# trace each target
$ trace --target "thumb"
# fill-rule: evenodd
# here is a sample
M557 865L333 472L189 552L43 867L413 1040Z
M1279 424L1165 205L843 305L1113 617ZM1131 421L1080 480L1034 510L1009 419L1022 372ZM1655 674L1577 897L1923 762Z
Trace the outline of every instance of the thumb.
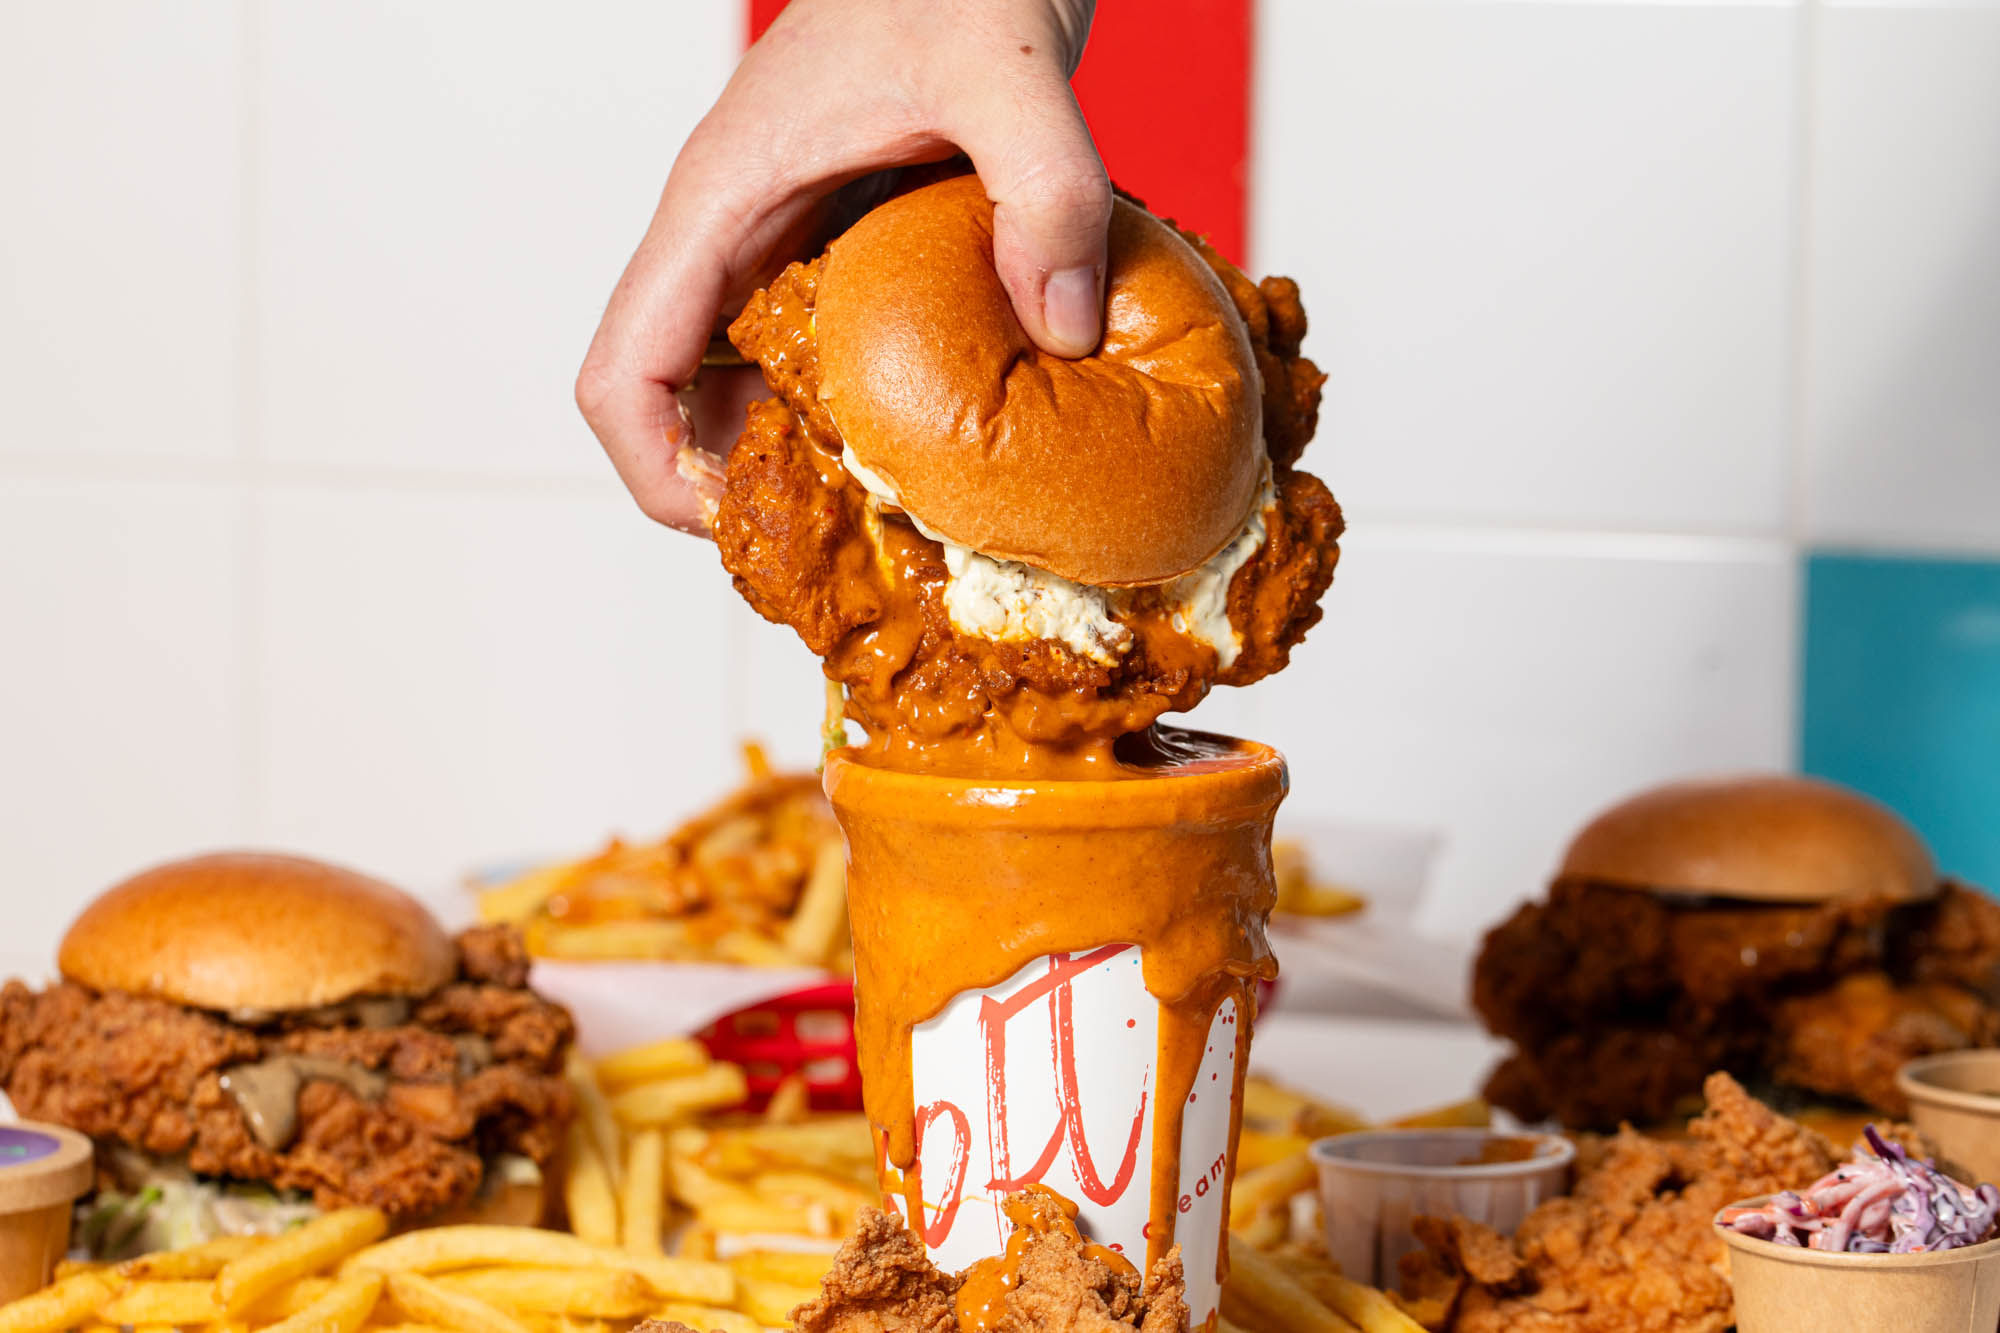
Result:
M1080 110L1066 82L1052 74L1045 85L1024 100L1016 90L955 138L970 156L994 205L994 263L1024 328L1036 345L1058 356L1079 357L1095 349L1102 333L1107 230L1112 207L1112 189Z

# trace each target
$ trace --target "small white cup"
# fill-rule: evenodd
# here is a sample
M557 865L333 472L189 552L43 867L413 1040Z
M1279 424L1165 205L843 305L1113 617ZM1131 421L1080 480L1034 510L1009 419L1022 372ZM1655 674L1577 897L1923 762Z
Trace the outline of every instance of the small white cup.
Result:
M1373 1285L1395 1282L1401 1257L1420 1248L1411 1229L1415 1217L1461 1215L1509 1235L1536 1204L1565 1191L1575 1146L1561 1135L1503 1133L1481 1129L1362 1130L1319 1140L1309 1150L1317 1168L1329 1253L1348 1277ZM1514 1161L1479 1162L1482 1152L1496 1139L1517 1140L1531 1145L1530 1154Z

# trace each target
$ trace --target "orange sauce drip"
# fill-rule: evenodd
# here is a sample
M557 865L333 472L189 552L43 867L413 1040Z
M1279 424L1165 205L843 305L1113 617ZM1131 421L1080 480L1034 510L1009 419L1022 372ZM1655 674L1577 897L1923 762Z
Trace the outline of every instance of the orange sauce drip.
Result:
M1147 1268L1175 1243L1183 1120L1219 1009L1234 1001L1236 1056L1228 1153L1233 1156L1257 981L1277 972L1263 929L1275 898L1269 851L1271 820L1288 782L1281 757L1264 745L1163 730L1114 757L1124 770L1116 781L991 781L899 772L874 766L864 752L838 750L828 760L824 783L848 842L850 911L856 964L857 1039L867 1113L876 1129L885 1190L900 1191L903 1217L920 1233L926 1225L926 1191L919 1165L912 1057L913 1031L962 993L994 987L1037 959L1120 943L1138 945L1144 986L1160 1006L1154 1082ZM947 1189L980 1190L970 1162L963 1182L933 1182L936 1207Z
M1016 1225L1002 1253L976 1262L962 1274L956 1301L957 1322L963 1333L983 1333L1004 1318L1006 1294L1018 1285L1020 1266L1032 1236L1056 1234L1080 1246L1085 1257L1099 1261L1115 1272L1132 1275L1137 1270L1123 1255L1105 1246L1084 1241L1076 1224L1076 1205L1044 1185L1028 1185L1028 1191L1054 1199L1060 1209L1052 1218L1047 1210L1032 1208L1019 1196L1009 1198L1004 1205L1006 1216Z

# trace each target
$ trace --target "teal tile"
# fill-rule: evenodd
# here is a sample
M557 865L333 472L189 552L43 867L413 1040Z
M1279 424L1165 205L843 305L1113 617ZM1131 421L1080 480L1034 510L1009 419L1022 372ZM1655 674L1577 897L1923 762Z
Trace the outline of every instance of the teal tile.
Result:
M1800 765L1808 772L1849 784L1886 802L1912 820L1930 840L1943 870L2000 891L2000 561L1827 553L1808 557Z

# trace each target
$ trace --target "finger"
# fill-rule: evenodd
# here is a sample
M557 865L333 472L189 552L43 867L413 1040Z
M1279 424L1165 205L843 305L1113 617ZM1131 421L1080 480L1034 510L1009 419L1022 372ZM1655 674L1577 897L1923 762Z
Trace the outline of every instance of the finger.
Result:
M994 262L1026 332L1044 350L1072 358L1093 351L1101 336L1104 294L1106 234L1112 206L1111 186L1081 113L1067 84L1052 70L1034 80L1024 97L1020 88L996 88L999 104L970 119L955 137L970 155L995 207Z
M686 532L703 531L701 510L675 465L676 454L694 442L694 429L677 391L693 379L715 310L716 294L691 283L674 255L653 244L649 236L621 278L576 380L576 402L620 477L643 512L657 521Z

